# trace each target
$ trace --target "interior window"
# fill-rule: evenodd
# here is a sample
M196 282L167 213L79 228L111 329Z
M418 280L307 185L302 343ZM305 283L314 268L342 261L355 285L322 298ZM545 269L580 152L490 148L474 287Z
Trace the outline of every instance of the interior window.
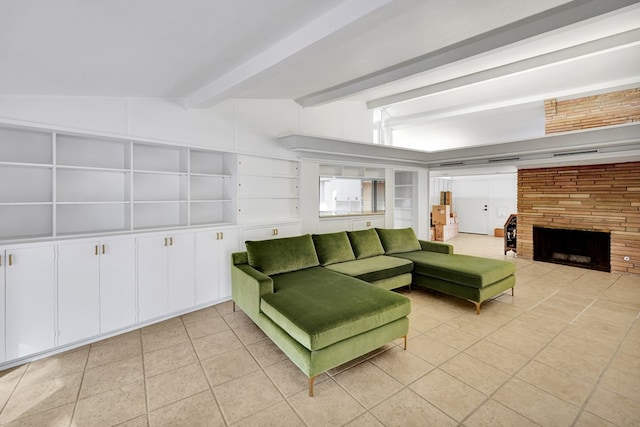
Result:
M385 209L385 179L332 177L324 176L320 176L319 217L333 216L379 214L384 213Z

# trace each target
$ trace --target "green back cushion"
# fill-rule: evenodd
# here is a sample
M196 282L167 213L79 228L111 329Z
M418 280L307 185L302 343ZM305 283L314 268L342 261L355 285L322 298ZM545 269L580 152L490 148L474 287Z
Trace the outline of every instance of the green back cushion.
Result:
M311 236L307 233L306 235L294 237L259 241L246 241L246 245L249 264L266 275L273 275L318 266L319 262Z
M346 231L341 232L321 234L315 234L311 236L313 240L320 265L324 266L342 262L355 260L356 258L352 248Z
M376 229L376 230L386 254L402 253L421 250L421 246L412 228L406 228L402 229Z
M355 255L356 259L361 259L384 254L384 249L375 229L371 228L371 229L352 231L348 232L348 236Z

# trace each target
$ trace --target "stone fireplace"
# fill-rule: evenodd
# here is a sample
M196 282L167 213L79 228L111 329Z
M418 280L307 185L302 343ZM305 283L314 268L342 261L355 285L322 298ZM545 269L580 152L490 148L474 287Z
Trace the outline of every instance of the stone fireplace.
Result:
M538 255L534 253L534 229L543 228L588 231L608 235L609 243L598 242L595 246L608 248L609 271L623 273L640 274L640 162L523 169L518 170L518 230L517 253L523 259L537 259ZM574 265L591 263L596 258L606 258L608 253L582 254L579 247L553 249L545 256L557 262L568 263L570 258ZM582 242L582 237L564 238L576 242ZM588 243L581 243L575 246L584 247Z
M534 260L554 263L610 272L611 268L610 261L610 233L585 230L550 228L533 226Z

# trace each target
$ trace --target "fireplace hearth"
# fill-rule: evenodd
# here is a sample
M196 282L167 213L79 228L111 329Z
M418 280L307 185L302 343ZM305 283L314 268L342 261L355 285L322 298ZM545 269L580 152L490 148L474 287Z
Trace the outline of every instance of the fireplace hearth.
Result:
M608 272L611 272L610 257L610 233L585 230L550 228L533 226L534 260L579 267Z

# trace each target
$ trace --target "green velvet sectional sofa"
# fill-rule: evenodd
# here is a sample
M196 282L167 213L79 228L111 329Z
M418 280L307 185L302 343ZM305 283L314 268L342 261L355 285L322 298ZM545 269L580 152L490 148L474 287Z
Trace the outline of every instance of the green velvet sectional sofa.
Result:
M309 378L309 395L313 397L313 384L317 375L369 352L393 340L403 337L405 350L409 323L410 303L408 298L390 290L414 284L468 299L475 303L478 315L481 302L515 286L514 267L510 262L453 254L452 245L418 240L412 228L402 229L373 229L246 242L246 251L232 254L232 299L261 329Z

